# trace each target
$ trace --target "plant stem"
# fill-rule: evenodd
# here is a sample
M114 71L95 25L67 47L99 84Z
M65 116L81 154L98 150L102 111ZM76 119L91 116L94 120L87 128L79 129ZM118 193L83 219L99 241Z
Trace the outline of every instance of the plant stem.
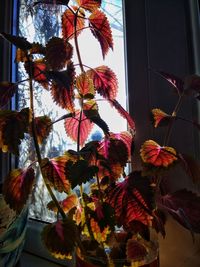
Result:
M77 150L78 154L80 150L80 139L81 127L82 117L83 113L82 108L81 108L79 120L78 127L77 142Z
M99 196L98 196L101 203L102 205L103 201L103 197L101 189L99 177L97 172L96 176L98 189L99 191Z
M178 101L175 107L173 112L172 113L172 119L168 127L164 142L163 146L164 144L164 146L168 145L172 130L176 116L177 113L182 103L183 98L184 94L184 92L182 92L182 93L179 97Z
M77 34L77 22L79 9L78 9L75 15L74 26L75 30L74 35L75 45L78 59L80 67L82 72L84 72L83 64L82 61L79 48Z
M82 74L83 73L85 72L84 69L81 57L78 43L77 32L77 20L79 9L78 9L75 15L74 26L75 30L74 35L75 44L78 60ZM88 230L91 240L94 240L94 238L92 230L90 224L90 217L89 219L86 209L86 205L83 196L83 186L81 183L80 187L80 191L82 202L84 213L86 220L86 226ZM80 143L81 125L83 113L83 99L81 99L81 104L80 102L81 107L81 111L80 112L78 128L77 141L77 151L79 154L80 148ZM80 158L80 155L79 156Z
M69 40L74 34L75 36L75 32L79 32L86 29L90 29L91 28L87 26L82 28L77 30L70 35L68 36L67 40Z
M39 165L44 182L47 189L51 197L57 208L63 219L66 219L66 216L54 194L43 172L42 167L42 159L39 146L37 139L37 134L35 122L34 107L33 87L32 70L31 65L31 61L29 59L29 81L30 97L30 101L31 119L31 126L34 144L37 157Z

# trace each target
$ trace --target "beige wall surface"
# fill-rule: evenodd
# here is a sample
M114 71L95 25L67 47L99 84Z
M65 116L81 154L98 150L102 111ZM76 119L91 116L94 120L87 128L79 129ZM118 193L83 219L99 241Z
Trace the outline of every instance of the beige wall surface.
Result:
M160 250L160 267L200 267L200 235L195 235L195 242L193 242L190 232L185 229L175 221L171 218L169 218L166 227L166 235L165 239L159 236Z

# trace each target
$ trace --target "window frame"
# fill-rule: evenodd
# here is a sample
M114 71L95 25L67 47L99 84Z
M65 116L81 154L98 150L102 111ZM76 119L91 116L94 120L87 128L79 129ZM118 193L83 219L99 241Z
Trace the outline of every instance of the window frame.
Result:
M5 41L0 38L0 62L1 66L5 66L2 69L0 73L0 79L1 81L6 80L10 80L11 76L11 67L12 63L11 56L11 46L7 44L6 43ZM5 1L2 3L2 7L0 10L0 32L6 32L11 33L12 31L12 20L7 20L5 19L9 17L12 18L12 13L13 7L12 0L7 0L9 1ZM10 168L10 156L1 152L0 153L0 168L1 172L0 177L0 184L2 184L4 176L9 170Z

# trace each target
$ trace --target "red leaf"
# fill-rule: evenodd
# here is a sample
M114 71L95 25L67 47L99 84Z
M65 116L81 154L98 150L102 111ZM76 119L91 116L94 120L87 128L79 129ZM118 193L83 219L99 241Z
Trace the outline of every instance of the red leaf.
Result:
M129 126L132 131L135 131L135 125L134 121L128 112L121 106L117 100L115 100L109 99L109 103L116 108L120 115L127 120Z
M132 221L136 220L141 222L146 225L151 225L151 224L153 217L150 215L151 211L147 205L144 199L139 191L134 184L134 179L133 181L132 176L128 176L124 181L109 187L107 193L106 192L107 198L107 202L112 206L115 211L116 217L119 223L123 225L125 227L129 227L129 225Z
M133 261L138 266L142 266L144 267L151 266L153 267L157 266L157 264L154 266L155 260L157 259L158 253L158 247L157 240L149 241L148 241L145 239L138 235L134 235L132 238L127 241L126 251L127 257L128 259ZM146 263L151 263L152 261L152 264L148 264Z
M93 98L95 93L94 91L94 87L92 79L89 78L87 74L83 73L77 77L76 82L76 86L78 90L80 95L85 98L89 98L89 99Z
M89 135L93 126L93 123L89 122L91 121L87 119L83 112L77 111L73 117L65 119L65 129L67 134L72 140L76 142L78 141L78 137L79 125L80 123L80 146L83 146Z
M171 120L172 118L176 118L171 116L159 109L152 109L152 112L151 110L153 117L154 123L154 127L157 128L159 126L167 126Z
M186 91L187 90L193 90L199 92L200 90L200 76L195 74L194 75L190 75L185 77L184 86Z
M18 155L19 151L19 147L18 147L24 137L24 133L28 133L29 119L29 110L30 109L26 108L20 111L20 112L8 110L1 110L0 113L0 149L1 147L3 152L10 152Z
M16 169L12 170L6 178L4 183L3 192L6 201L10 206L10 207L18 212L20 212L26 203L31 192L33 186L33 182L35 177L34 170L30 167L26 169Z
M76 267L97 267L97 266L87 262L83 260L79 257L76 255Z
M81 7L85 9L90 11L91 12L95 10L101 6L101 0L76 0L77 4Z
M183 226L193 232L200 233L200 197L196 194L186 189L182 189L173 193L165 195L160 197L157 202L160 208L161 208L169 212L174 218L176 220Z
M184 87L185 91L184 91L186 95L191 95L197 99L198 100L200 100L200 76L195 74L187 76L186 77L184 81Z
M57 37L52 37L48 42L46 46L46 53L45 58L47 62L47 64L50 68L51 69L55 70L59 70L64 68L68 60L70 60L72 56L73 52L73 48L71 44L67 42L63 42L65 41L61 38Z
M23 50L19 48L17 48L16 52L15 63L23 62L27 62L28 60L27 54L26 51Z
M118 83L117 78L115 74L109 67L105 66L100 66L92 70L87 71L87 73L93 80L94 86L98 93L107 99L115 99L117 95Z
M152 140L147 140L142 146L140 152L140 154L144 163L150 164L156 167L167 167L177 160L176 152L174 148L165 146L162 147L154 141Z
M163 237L163 239L166 235L165 229L166 217L165 213L159 209L156 209L153 213L154 218L153 219L152 224L152 228L156 230L157 233L161 233Z
M105 121L101 118L98 111L98 107L96 101L94 100L89 100L83 104L83 110L84 114L89 120L97 125L104 131L105 135L108 134L109 134L109 128Z
M0 107L2 107L6 105L11 99L15 93L16 91L16 85L15 83L11 83L6 81L2 82L0 82Z
M47 79L44 73L46 69L46 65L45 64L41 62L42 63L38 62L39 63L35 62L34 65L34 75L33 75L35 80L39 82L46 82L47 80Z
M49 181L52 187L53 186L57 191L62 192L69 192L69 191L71 187L69 181L68 181L66 176L66 172L65 167L66 169L66 164L68 161L72 161L72 163L75 159L76 158L69 154L65 154L65 155L50 159L51 160L45 159L44 159L42 164L43 166L42 170L45 176Z
M33 42L35 43L32 43L32 46L29 52L30 52L31 55L38 54L40 54L45 55L46 51L46 48L41 44L37 42Z
M37 135L37 139L39 144L42 144L43 140L47 138L49 134L52 129L52 124L51 119L47 116L39 116L41 117L36 117L35 120L36 131ZM32 130L30 130L31 136L32 134Z
M74 90L73 83L75 75L74 67L72 62L68 64L68 67L66 71L51 73L51 78L53 79L53 83L51 87L51 93L54 100L59 106L70 111L70 112L74 112Z
M78 206L79 202L78 198L76 194L72 194L68 196L68 197L61 201L59 203L61 207L65 213L69 212L71 209ZM59 212L58 211L57 207L53 201L52 201L47 205L48 209L49 209L55 212Z
M100 147L98 151L98 152L106 158L108 159L110 164L114 164L118 163L122 166L125 166L128 160L128 149L126 145L122 140L118 139L112 139L112 138L109 140L105 139L100 143Z
M187 174L191 177L194 183L198 183L200 180L200 162L195 159L192 157L188 155L183 154L179 154L179 157L182 163L183 163L182 165Z
M183 92L184 86L184 82L178 77L172 74L167 73L162 71L157 71L159 72L155 72L157 73L171 84L176 90L179 95Z
M94 164L94 165L98 166L99 170L98 175L100 180L106 176L108 176L110 180L111 181L115 180L122 176L123 172L124 172L124 168L128 160L128 150L125 144L122 140L114 139L113 138L109 139L105 138L102 142L100 142L97 149L98 151L91 156L90 161L90 165Z
M71 259L73 251L74 251L77 234L77 230L76 226L74 222L68 218L67 219L66 217L64 221L60 221L60 220L52 224L49 224L44 227L42 233L41 233L43 241L46 246L48 250L55 258L60 259Z
M61 202L61 206L65 212L67 212L71 210L71 209L75 207L79 204L79 200L77 195L76 194L72 194L70 195L65 199Z
M126 250L127 258L127 259L137 261L143 260L145 256L147 256L148 252L147 254L147 250L144 245L145 244L143 244L137 240L133 239L129 239L127 242Z
M68 9L63 13L62 18L62 34L65 39L70 39L74 37L75 29L75 17L76 15L70 10ZM84 18L78 17L77 16L77 20L76 29L77 35L80 34L81 30L84 26ZM82 16L81 13L80 16Z
M99 10L95 10L90 16L89 19L91 31L95 37L96 37L100 44L102 50L103 58L104 58L107 53L109 49L109 48L113 49L113 41L111 29L109 22L106 16L103 12Z
M110 137L113 138L120 140L126 145L128 152L128 158L130 161L131 155L131 148L133 140L133 137L131 133L127 131L122 132L117 134L113 133L110 133Z
M73 93L73 89L71 86L68 90L66 87L60 86L57 84L53 84L51 87L51 93L54 100L58 105L64 109L66 109L70 112L74 112L74 106L73 97L74 99Z
M46 89L48 88L48 80L45 74L46 70L47 70L47 66L46 65L43 61L43 60L40 59L30 63L29 62L25 62L24 66L26 70L29 75L32 74L33 79L38 82Z

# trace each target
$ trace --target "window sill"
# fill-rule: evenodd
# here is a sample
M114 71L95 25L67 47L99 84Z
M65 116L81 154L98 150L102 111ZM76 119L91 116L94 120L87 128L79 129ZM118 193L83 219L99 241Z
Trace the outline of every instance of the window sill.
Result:
M50 267L61 266L72 267L74 262L72 259L72 261L62 260L58 260L51 256L45 247L41 239L41 232L43 228L46 224L44 223L33 220L29 220L28 222L28 226L24 250L21 257L20 267L28 267L26 266L32 267L41 266L46 267L46 266Z
M21 256L20 261L19 267L28 267L26 266L32 267L36 267L40 266L45 267L60 267L64 265L54 263L49 261L36 256L31 254L24 251Z

